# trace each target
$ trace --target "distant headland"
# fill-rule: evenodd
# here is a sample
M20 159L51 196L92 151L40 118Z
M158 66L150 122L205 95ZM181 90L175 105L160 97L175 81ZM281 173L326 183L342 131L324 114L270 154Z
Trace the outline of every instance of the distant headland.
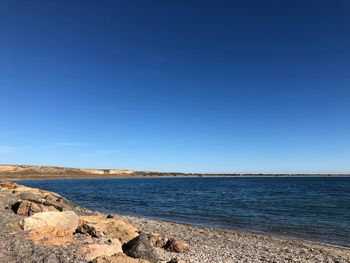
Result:
M89 169L75 168L52 166L22 165L17 165L5 164L0 166L0 178L7 179L70 179L77 178L81 179L86 178L131 178L154 177L229 177L278 177L301 176L306 176L310 177L317 176L350 176L350 173L282 173L278 174L276 173L272 174L264 173L195 173L170 172L140 171L117 169Z

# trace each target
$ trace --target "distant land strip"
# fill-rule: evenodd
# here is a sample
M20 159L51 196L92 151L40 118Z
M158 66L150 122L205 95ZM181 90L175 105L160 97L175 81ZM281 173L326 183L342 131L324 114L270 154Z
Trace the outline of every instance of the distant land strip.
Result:
M196 173L166 172L140 171L113 169L90 169L72 168L52 166L19 165L9 165L0 165L0 178L3 179L21 180L28 179L72 179L77 178L81 179L86 178L131 178L154 177L215 177L213 176L222 177L282 177L297 176L302 177L306 176L308 177L325 176L323 177L332 176L342 176L346 177L350 175L345 173L340 174L340 173L333 174L329 173L315 173L311 174L303 173L283 173L279 174L257 173L224 173L222 174Z

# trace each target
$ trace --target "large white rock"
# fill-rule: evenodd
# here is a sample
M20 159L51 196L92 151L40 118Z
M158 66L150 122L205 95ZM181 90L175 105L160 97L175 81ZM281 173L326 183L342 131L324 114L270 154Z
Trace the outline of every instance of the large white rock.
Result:
M37 213L29 217L24 219L23 224L23 229L26 231L30 231L48 227L56 228L61 230L70 231L73 233L76 229L78 225L78 221L79 219L75 212L71 211L59 212L50 211L46 212Z

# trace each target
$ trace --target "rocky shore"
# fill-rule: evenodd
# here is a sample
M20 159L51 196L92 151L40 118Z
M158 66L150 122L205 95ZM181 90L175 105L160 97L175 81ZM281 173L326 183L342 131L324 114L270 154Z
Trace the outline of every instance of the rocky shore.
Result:
M114 263L146 263L223 262L227 263L243 262L350 262L350 249L300 240L233 231L208 228L204 228L127 216L107 215L74 205L63 197L55 193L26 187L3 180L0 184L0 221L2 228L0 235L0 262L12 263L33 262L58 263L73 262Z

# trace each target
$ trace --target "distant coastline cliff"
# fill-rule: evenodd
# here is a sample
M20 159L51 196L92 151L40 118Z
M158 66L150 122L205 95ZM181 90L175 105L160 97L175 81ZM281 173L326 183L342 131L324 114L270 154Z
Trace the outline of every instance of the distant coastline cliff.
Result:
M0 178L16 178L20 179L25 178L61 178L88 177L106 177L124 175L130 175L134 173L134 171L128 170L104 169L89 169L71 168L52 166L45 166L23 165L0 165Z

